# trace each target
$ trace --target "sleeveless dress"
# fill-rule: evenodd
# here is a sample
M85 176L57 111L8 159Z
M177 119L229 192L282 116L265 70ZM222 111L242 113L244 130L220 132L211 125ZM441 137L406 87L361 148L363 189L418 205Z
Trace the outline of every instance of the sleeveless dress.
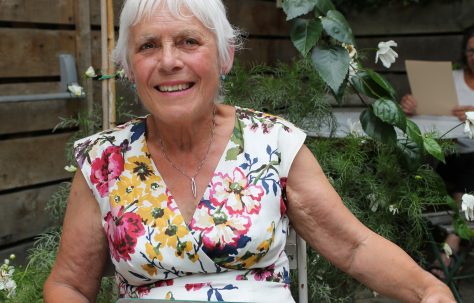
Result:
M292 162L305 140L305 133L280 117L237 107L234 130L209 184L194 213L190 223L186 224L172 196L149 154L146 139L146 117L136 119L110 130L74 142L74 152L79 166L100 207L103 227L107 236L111 258L115 266L120 298L131 298L231 302L294 302L289 289L289 269L287 256L284 251L288 225L284 195L286 180Z

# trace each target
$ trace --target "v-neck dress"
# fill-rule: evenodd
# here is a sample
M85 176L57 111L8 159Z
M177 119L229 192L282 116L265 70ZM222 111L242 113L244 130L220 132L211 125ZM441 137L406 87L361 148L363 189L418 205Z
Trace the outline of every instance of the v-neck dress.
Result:
M284 195L286 180L292 162L305 140L305 133L284 119L257 111L236 107L236 116L234 130L209 183L189 223L185 222L175 201L149 154L146 142L146 118L139 118L110 130L76 141L74 145L74 153L79 166L100 207L103 227L107 236L111 258L115 266L120 297L151 299L237 302L293 302L289 288L289 269L287 256L284 251L288 225Z

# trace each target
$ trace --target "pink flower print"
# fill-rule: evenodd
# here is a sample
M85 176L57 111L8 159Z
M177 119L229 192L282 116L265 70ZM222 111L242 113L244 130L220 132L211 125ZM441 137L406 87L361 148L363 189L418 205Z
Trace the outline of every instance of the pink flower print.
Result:
M190 284L185 284L185 289L188 291L195 291L199 290L204 287L210 285L210 283L188 283Z
M273 276L274 270L274 264L265 268L261 268L252 270L252 273L256 281L271 281Z
M104 228L105 228L109 244L109 248L113 258L117 261L121 259L127 261L131 260L130 254L134 254L138 236L145 235L145 230L142 224L142 220L137 214L128 212L124 214L124 206L114 208L106 214Z
M116 180L120 175L124 169L124 161L123 157L121 153L121 148L116 146L110 146L103 152L100 158L96 158L91 164L91 173L90 178L91 182L95 185L101 197L105 197L109 192L109 188L113 186Z
M281 178L280 179L281 192L280 207L280 213L282 217L285 214L287 209L286 204L287 199L286 194L286 190L287 178L285 177Z
M222 249L226 245L236 247L241 236L246 235L251 225L250 218L243 215L231 216L221 211L217 211L211 216L206 207L199 207L196 212L195 216L190 224L192 229L204 231L202 233L204 246L212 250L216 248Z
M232 177L227 174L217 173L211 181L210 201L216 206L219 206L224 203L226 208L230 214L241 214L245 210L250 214L258 214L261 208L260 201L264 193L264 189L259 185L249 184L247 179L241 168L238 167L234 169Z
M154 286L157 287L172 286L174 284L174 280L173 279L169 279L167 280L161 280L155 283Z

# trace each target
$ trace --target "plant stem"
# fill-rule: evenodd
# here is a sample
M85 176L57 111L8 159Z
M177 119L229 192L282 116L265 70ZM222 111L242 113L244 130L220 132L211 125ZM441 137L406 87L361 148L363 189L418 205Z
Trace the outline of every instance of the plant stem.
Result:
M369 105L368 105L360 94L358 90L355 87L351 81L349 81L350 85L354 90L361 101L365 106L369 107Z
M463 122L462 122L458 124L453 127L447 131L442 135L437 139L441 139L450 132L452 131L463 124L465 123Z

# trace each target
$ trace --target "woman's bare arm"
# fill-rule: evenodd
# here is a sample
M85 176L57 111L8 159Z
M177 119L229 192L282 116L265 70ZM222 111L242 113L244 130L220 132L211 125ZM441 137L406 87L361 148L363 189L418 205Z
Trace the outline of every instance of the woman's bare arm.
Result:
M73 180L65 216L60 246L53 269L45 284L44 291L44 298L46 303L63 302L73 303L78 302L94 302L100 286L100 282L107 258L107 240L101 224L101 216L99 207L81 172L78 171Z
M307 147L303 146L296 157L291 168L287 183L288 215L296 231L314 248L335 265L372 289L380 293L408 302L455 302L448 288L433 276L422 269L401 249L391 242L374 233L357 220L342 202L339 196L328 181L317 161Z

